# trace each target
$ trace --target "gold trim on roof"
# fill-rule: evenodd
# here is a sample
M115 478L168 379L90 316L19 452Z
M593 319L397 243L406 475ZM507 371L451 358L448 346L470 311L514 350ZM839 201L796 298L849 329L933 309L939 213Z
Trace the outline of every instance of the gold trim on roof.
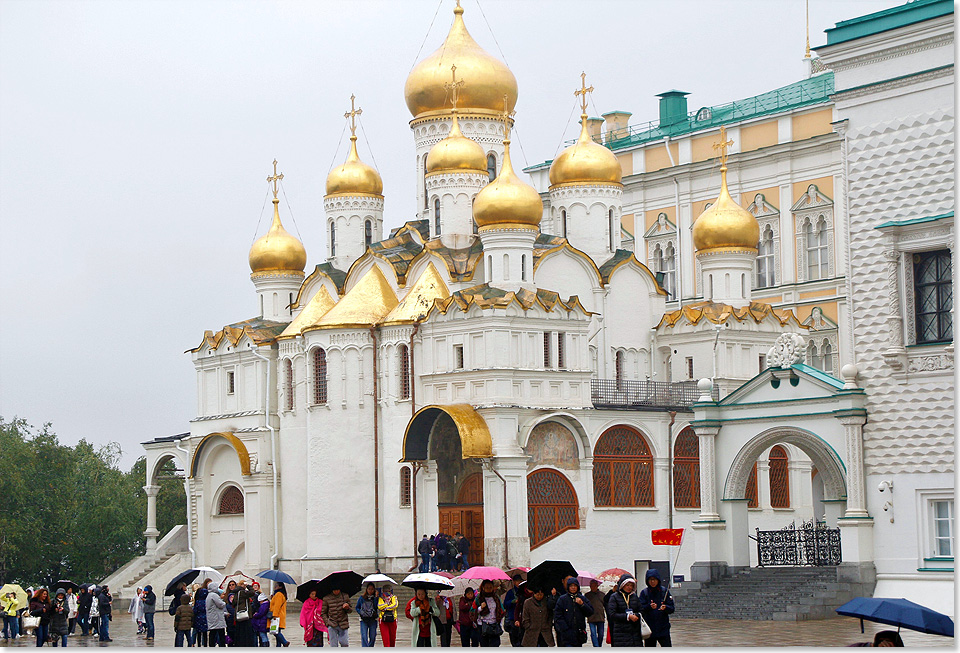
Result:
M251 474L249 453L242 441L231 432L215 432L207 435L202 438L195 449L190 461L190 478L194 478L197 472L197 466L199 462L199 455L211 439L218 437L225 439L234 449L238 456L241 472L241 474L246 476Z
M195 352L199 350L205 345L216 351L225 342L235 347L245 334L258 346L271 345L288 324L284 322L276 322L264 320L260 317L256 317L224 327L216 332L209 330L205 330L201 343L193 348L186 350L186 352Z
M546 249L535 248L533 256L533 274L535 279L536 272L539 266L546 258L555 253L563 251L567 251L587 262L596 274L598 283L602 286L603 282L602 276L598 267L591 257L584 252L572 246L568 240L561 238L559 244L553 247Z
M451 405L432 405L423 407L411 418L405 430L402 448L403 456L400 462L409 462L415 460L425 460L428 448L429 442L419 441L419 453L408 452L408 439L412 426L420 420L429 419L429 415L423 414L439 411L447 414L453 421L456 426L461 443L461 451L462 459L479 458L493 458L492 438L488 427L483 417L470 404L453 404ZM432 429L436 418L428 424L421 427ZM414 457L420 455L424 457Z
M321 285L319 290L297 316L278 337L278 339L285 339L294 338L300 335L304 329L314 325L337 303L330 295L325 286Z
M503 309L515 304L525 311L539 305L545 312L553 312L558 306L568 311L579 310L588 315L594 314L585 309L576 295L572 296L566 301L561 300L558 293L544 289L538 289L534 292L520 287L515 291L508 291L485 283L453 293L447 299L439 299L434 302L434 308L445 314L454 304L464 313L470 306L475 305L482 309Z
M311 327L303 329L302 333L319 329L344 328L368 328L376 325L400 303L392 287L377 265L374 265L338 303Z
M777 309L768 304L760 302L752 302L747 306L736 308L731 305L707 301L686 305L679 309L665 313L656 327L674 327L682 318L692 325L698 324L701 320L705 319L715 324L722 324L731 318L741 322L750 318L758 324L769 317L776 319L782 327L792 322L801 328L808 329L809 327L801 323L791 309Z
M427 267L403 299L383 320L382 325L391 325L411 323L425 319L436 299L444 299L450 296L449 290L434 264L430 262Z

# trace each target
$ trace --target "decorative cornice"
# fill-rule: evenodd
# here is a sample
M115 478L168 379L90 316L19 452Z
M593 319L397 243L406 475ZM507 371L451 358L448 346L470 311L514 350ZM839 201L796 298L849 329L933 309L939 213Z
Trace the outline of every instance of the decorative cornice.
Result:
M268 279L283 280L289 279L292 280L302 280L304 277L304 271L278 270L263 270L265 271L253 272L250 276L251 280L255 281Z
M830 63L829 67L836 72L842 71L892 59L929 50L953 42L954 38L952 29L949 33L942 34L919 41L877 51L840 61Z
M952 77L954 73L954 64L948 65L915 74L856 87L835 93L831 97L834 102L853 99L880 92L887 91L947 76Z
M623 189L623 185L610 183L596 182L570 182L551 186L548 190L552 201L559 201L565 199L574 199L580 197L597 197L618 198L622 197Z
M438 187L457 186L462 186L470 188L481 188L486 185L489 181L488 173L486 171L466 170L444 170L425 174L428 191Z

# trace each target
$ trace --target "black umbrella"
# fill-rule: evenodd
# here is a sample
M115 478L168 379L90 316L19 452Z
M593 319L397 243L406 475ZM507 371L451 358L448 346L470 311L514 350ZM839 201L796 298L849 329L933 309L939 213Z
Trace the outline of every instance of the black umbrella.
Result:
M168 583L164 592L164 596L173 596L177 587L181 583L190 583L200 575L200 570L196 569L190 569L179 574Z
M80 589L87 589L93 585L93 583L83 583L79 585Z
M320 580L312 579L298 586L297 591L297 599L302 602L309 598L310 591L316 591L318 598L322 598L337 588L347 596L356 594L361 590L363 576L351 570L333 572Z
M570 576L577 577L578 573L569 561L546 560L533 568L527 573L527 584L529 588L548 591L554 586L562 593L567 591L563 581Z
M72 589L74 593L78 593L80 586L76 583L69 580L59 580L55 583L54 583L51 589L52 592L56 592L57 589L62 588L66 589L68 588Z

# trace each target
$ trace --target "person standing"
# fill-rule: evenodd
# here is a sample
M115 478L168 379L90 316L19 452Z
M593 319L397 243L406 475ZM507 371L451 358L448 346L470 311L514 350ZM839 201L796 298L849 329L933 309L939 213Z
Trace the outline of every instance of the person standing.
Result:
M132 597L128 608L128 614L130 614L134 624L136 625L138 635L142 633L144 628L142 596L143 592L142 588L138 587L136 589L136 595Z
M304 640L307 647L323 647L323 634L328 631L327 627L322 616L323 606L323 601L317 597L316 591L311 591L308 597L303 603L300 614L300 624L304 630Z
M421 557L421 562L419 570L422 574L432 570L430 569L431 563L431 554L432 546L430 540L426 534L424 534L422 539L418 545L418 552Z
M500 624L505 615L505 611L495 590L493 582L489 580L483 580L471 611L471 615L478 626L480 631L480 647L498 647L503 630Z
M644 642L645 647L654 647L658 644L664 647L672 646L669 615L675 611L675 605L673 597L669 590L663 587L659 572L655 569L648 569L645 576L645 582L646 586L639 595L639 603L642 615L651 630L651 635Z
M58 588L49 609L50 614L49 633L52 639L52 645L56 648L61 641L63 646L66 647L69 630L69 603L67 599L65 588Z
M40 588L35 593L33 598L31 599L29 608L31 616L40 618L39 624L35 630L37 646L43 646L49 634L50 612L51 605L48 591L44 588Z
M268 598L265 594L261 593L257 597L257 605L254 615L251 619L253 630L260 647L269 647L269 638L268 634L269 626L269 619L268 617L270 604Z
M154 622L156 607L157 597L153 590L152 585L146 585L141 596L141 600L145 630L145 641L153 641L155 636L155 626Z
M396 641L398 599L392 592L391 585L384 585L381 590L380 596L378 600L378 605L381 637L384 647L396 647Z
M475 594L473 588L467 587L463 596L459 599L458 612L459 631L461 642L461 647L480 647L479 629L471 615Z
M323 598L322 617L327 626L328 641L332 647L348 647L349 612L353 611L348 601L350 597L342 593L341 589L335 589Z
M97 597L98 610L100 615L99 630L99 641L113 641L109 635L109 624L112 618L112 596L107 585L103 585Z
M197 646L208 646L208 626L206 614L206 598L209 592L209 586L212 581L210 578L205 578L203 582L195 591L193 597L194 622L193 625L193 640Z
M375 585L372 583L367 583L362 594L358 598L355 609L360 619L361 639L361 643L362 647L374 647L376 640L376 633L377 629L379 612L379 599Z
M232 601L235 624L234 646L249 647L257 645L251 620L256 611L256 598L259 593L251 587L246 587L246 580L241 580L238 584Z
M553 615L548 605L545 592L539 587L534 589L532 597L525 600L521 609L520 619L523 635L521 643L522 647L551 647L556 645L553 635Z
M457 549L459 553L460 571L467 571L470 567L468 559L470 549L470 541L459 532L457 534Z
M99 602L99 588L95 585L93 585L89 588L91 596L90 617L90 626L93 633L94 634L99 636L100 623Z
M605 631L606 611L605 607L604 596L599 590L599 581L595 579L591 579L589 584L590 590L583 595L590 602L593 612L587 620L593 647L601 647L603 643Z
M438 636L435 622L433 617L439 617L439 610L434 601L430 599L425 589L417 588L415 594L406 605L405 614L413 623L411 631L411 647L438 647Z
M238 586L235 580L230 580L227 584L226 591L222 597L225 604L225 640L228 646L235 646L236 632L236 611L234 605Z
M439 531L435 538L434 544L436 567L438 571L448 571L447 556L447 547L445 537Z
M579 583L576 577L567 577L566 584L567 592L557 599L555 610L555 623L559 638L558 646L565 647L580 647L587 641L586 626L586 618L593 613L593 608L580 592Z
M193 625L193 620L194 614L193 609L190 605L190 597L185 592L180 598L180 604L174 614L174 625L176 633L174 647L183 647L185 639L187 647L192 647L191 632Z
M81 636L88 636L90 633L90 614L93 595L89 587L81 587L78 599L78 621L81 628Z
M225 611L226 605L221 596L223 592L220 588L213 588L207 591L205 613L207 618L208 646L213 647L217 646L226 647L226 626ZM148 640L152 640L153 625L151 617L148 623Z
M516 612L517 603L521 592L520 585L523 580L521 574L515 574L512 578L512 584L509 590L504 594L503 601L503 608L505 612L505 617L504 624L510 638L511 646L517 647L521 646L521 635L519 623L519 616Z
M611 632L611 645L615 647L639 647L643 645L640 623L641 604L636 594L636 580L630 573L621 575L617 585L617 591L611 595L607 604L607 612L611 621L616 626Z
M0 608L2 611L4 623L3 632L4 641L11 638L15 640L19 637L19 624L18 611L20 607L16 594L13 592L9 592L0 599Z
M71 587L67 587L66 599L69 606L68 621L68 635L74 635L76 626L78 611L78 601L77 596Z
M438 618L439 622L437 626L440 647L450 647L451 643L453 625L454 617L452 600L448 597L442 596L439 590L434 598L440 614Z
M272 619L277 621L277 627L274 633L277 647L289 646L289 642L282 633L286 626L286 620L287 598L285 587L283 583L278 583L270 600L270 611L273 615Z

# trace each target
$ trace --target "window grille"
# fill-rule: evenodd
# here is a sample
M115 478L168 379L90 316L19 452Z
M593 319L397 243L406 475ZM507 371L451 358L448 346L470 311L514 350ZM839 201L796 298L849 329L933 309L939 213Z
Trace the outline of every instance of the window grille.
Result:
M567 215L566 210L561 210L561 224L562 236L565 240L568 236L567 229Z
M231 395L235 393L235 372L231 371L227 371L227 394Z
M336 256L336 227L335 223L331 221L330 226L330 253L331 257Z
M241 490L235 486L230 486L224 490L220 498L218 508L218 514L223 515L240 514L244 514L244 496Z
M775 267L774 244L772 227L767 225L762 235L758 246L757 269L757 279L756 284L758 288L765 288L775 286Z
M552 361L550 349L551 349L551 342L552 336L551 332L543 332L543 366L546 370L552 367L551 363Z
M557 332L557 365L558 369L562 369L566 367L565 362L565 350L564 346L565 334L561 332Z
M411 506L412 484L412 473L410 467L404 465L400 470L400 506Z
M437 197L434 201L434 237L441 235L440 208L440 201Z
M627 426L619 425L610 428L601 436L595 448L593 477L595 501L596 506L654 507L654 482L653 459L644 437L636 430Z
M284 364L284 386L285 406L286 410L294 410L294 376L292 362L290 359L285 359Z
M935 557L953 557L953 545L952 547L954 524L954 500L940 500L932 502L933 518L933 553Z
M952 297L952 267L949 249L917 254L913 257L914 271L915 303L917 344L952 341L953 320L952 315L953 304Z
M488 178L489 182L493 182L497 175L496 158L495 154L492 153L487 155L487 166Z
M664 288L668 293L670 299L675 299L676 291L676 256L674 247L672 243L668 243L664 251L660 271L663 272Z
M623 390L624 374L624 352L619 350L615 354L615 378L618 390Z
M689 427L680 432L676 440L674 450L674 467L673 471L674 499L674 505L678 508L700 508L700 485L699 440L694 431Z
M463 345L455 345L454 347L455 365L456 369L464 369L464 350Z
M568 530L579 528L579 508L578 501L574 488L563 474L551 469L540 469L530 474L527 479L528 524L531 550Z
M322 405L327 403L328 399L327 372L327 366L326 353L323 348L315 348L313 355L314 381L314 399L313 403L316 405Z
M758 486L757 475L757 463L755 462L750 474L745 491L745 497L748 502L748 508L758 508L759 506Z
M400 372L399 395L400 399L410 399L410 368L409 349L407 345L401 344L398 349L399 357L399 368Z
M788 458L786 450L782 446L778 445L772 448L769 457L769 464L771 507L776 508L790 508Z
M364 243L365 247L369 247L372 243L372 222L366 219L364 227Z
M687 379L694 379L694 361L693 357L686 357L686 363Z
M806 240L808 271L808 280L823 279L829 277L828 253L828 236L825 218L821 215L815 224L813 219L808 220L806 224Z

